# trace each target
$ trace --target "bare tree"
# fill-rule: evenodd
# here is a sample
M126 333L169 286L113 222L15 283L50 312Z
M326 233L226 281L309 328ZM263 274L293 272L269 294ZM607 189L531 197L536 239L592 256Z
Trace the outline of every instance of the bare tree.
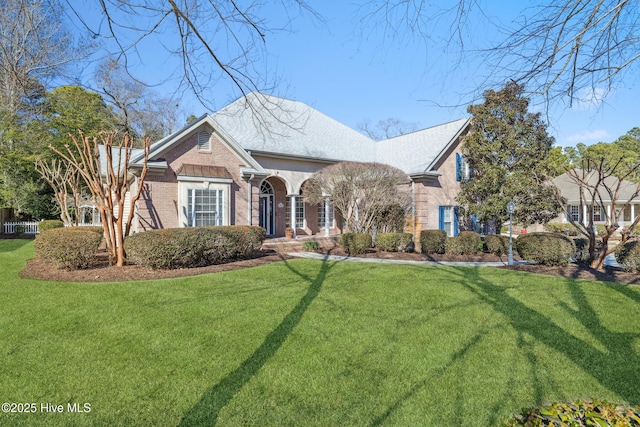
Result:
M364 120L357 125L358 130L372 139L378 141L391 138L397 136L416 131L418 127L417 123L404 122L395 118L389 118L385 120L380 120L373 125L369 120Z
M68 164L62 159L54 159L49 163L45 163L41 158L37 158L35 164L35 169L50 186L54 192L54 196L60 210L60 215L62 220L66 226L78 225L80 216L80 207L81 193L80 184L81 178L79 172ZM70 214L73 207L74 215Z
M111 261L118 266L123 266L125 262L124 238L129 235L135 210L135 205L142 192L147 171L147 162L151 143L149 138L143 137L144 147L143 167L136 179L136 185L132 190L131 185L132 177L129 171L129 166L134 144L134 139L127 134L120 136L114 132L104 132L100 134L100 142L97 137L92 139L79 132L78 137L72 135L73 147L66 146L68 152L64 153L51 146L50 148L77 170L91 192L94 204L98 207L105 233L105 238ZM129 194L129 209L125 211L127 196Z
M540 94L548 103L555 100L568 100L568 104L579 103L597 103L626 76L635 76L640 56L640 22L637 18L640 12L640 5L636 2L625 0L549 0L523 10L517 20L510 27L491 18L490 2L484 5L476 0L453 0L437 4L423 0L387 0L379 2L367 2L364 8L362 23L387 26L387 31L401 36L407 32L429 39L436 27L448 24L450 36L444 43L460 46L460 61L468 60L469 55L480 54L490 69L484 85L492 87L503 84L508 78L525 86L530 94ZM492 45L477 48L477 31L472 31L481 20L484 25L494 25L503 37ZM478 88L480 92L486 88Z
M0 98L2 109L14 115L22 108L24 98L30 98L33 92L48 79L59 74L71 62L86 56L87 49L75 49L74 39L63 25L62 8L56 0L3 0L0 4Z
M305 187L305 198L309 203L320 204L328 198L332 200L335 207L346 222L347 231L367 233L372 233L376 226L376 222L389 206L398 205L406 211L411 204L409 179L402 171L389 165L373 163L343 162L321 169L312 176Z
M634 229L640 220L640 212L633 217L631 223L622 233L622 238L618 245L610 248L609 243L611 237L620 227L620 220L625 210L640 193L640 184L625 180L640 167L640 163L632 170L625 173L620 176L616 176L623 159L613 163L609 163L602 157L598 160L587 159L580 168L570 169L566 174L571 183L575 185L578 191L579 202L577 219L568 214L566 215L568 220L589 242L589 256L590 266L597 269L602 269L607 256L615 251L618 246L624 244L630 237ZM594 223L594 214L598 209L604 221L604 232L602 236L602 247L597 255L598 249L598 231ZM558 193L557 199L563 206L565 212L569 212L567 200Z

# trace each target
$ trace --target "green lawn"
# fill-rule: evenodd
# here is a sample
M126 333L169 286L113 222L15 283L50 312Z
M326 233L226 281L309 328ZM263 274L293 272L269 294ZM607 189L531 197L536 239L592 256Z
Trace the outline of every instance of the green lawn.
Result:
M640 287L560 279L488 268L419 267L294 260L243 270L189 278L106 284L58 283L21 279L17 274L33 251L32 242L0 239L0 402L36 403L37 413L0 413L0 425L292 425L359 425L493 426L522 407L553 400L597 398L640 405ZM68 413L67 403L90 404L90 413ZM41 404L63 405L64 413L43 413Z

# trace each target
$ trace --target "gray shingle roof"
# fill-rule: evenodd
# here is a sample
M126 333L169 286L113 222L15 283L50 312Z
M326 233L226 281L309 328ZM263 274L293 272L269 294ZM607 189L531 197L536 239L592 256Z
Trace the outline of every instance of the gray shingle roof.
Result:
M241 98L211 116L238 144L248 151L265 152L332 160L374 162L385 163L397 167L407 173L427 172L438 157L464 128L469 119L463 119L382 141L377 142L314 109L303 103L273 96L253 93L246 98Z
M565 197L569 203L580 201L580 188L576 183L569 175L569 173L565 173L552 180L561 193L563 197ZM620 184L618 198L620 202L625 203L635 197L638 189L638 184L630 181L623 180ZM604 201L611 201L606 188L613 190L617 188L619 180L614 177L609 177L605 179L605 185L600 186L600 194ZM593 189L598 181L598 174L594 171L585 171L584 175L582 169L576 169L579 177L584 177L587 184ZM588 191L584 190L584 197L586 201L592 201Z

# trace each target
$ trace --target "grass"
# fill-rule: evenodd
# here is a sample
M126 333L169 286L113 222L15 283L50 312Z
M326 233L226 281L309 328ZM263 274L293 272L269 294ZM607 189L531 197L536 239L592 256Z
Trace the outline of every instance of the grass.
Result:
M0 413L0 425L367 425L492 426L523 407L549 401L591 397L640 405L640 287L561 279L488 268L420 267L294 260L249 269L188 278L106 284L58 283L22 279L17 276L26 259L33 256L32 243L18 240L0 241L0 402L37 403L37 413ZM89 413L67 413L67 403L90 404ZM65 413L42 413L42 403L64 405Z

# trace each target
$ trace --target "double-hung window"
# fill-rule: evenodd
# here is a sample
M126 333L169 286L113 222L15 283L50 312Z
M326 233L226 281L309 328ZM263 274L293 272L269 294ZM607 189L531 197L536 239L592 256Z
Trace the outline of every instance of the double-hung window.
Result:
M458 214L458 206L439 206L439 229L445 231L449 237L453 237L458 235L459 230L458 221L459 221Z
M223 190L217 189L203 189L189 188L187 191L187 226L191 227L200 226L206 226L223 225Z
M326 204L329 203L328 210L329 215L328 222L329 228L334 228L334 217L335 217L333 204L328 201L324 201L326 202L318 205L318 229L326 228L327 224L327 220L326 216L327 208Z
M580 218L580 206L578 205L569 205L569 211L568 213L572 221L577 222L579 222Z
M300 196L296 196L295 219L295 228L300 229L304 228L304 199ZM286 202L286 227L290 227L291 217L291 197L287 195Z

